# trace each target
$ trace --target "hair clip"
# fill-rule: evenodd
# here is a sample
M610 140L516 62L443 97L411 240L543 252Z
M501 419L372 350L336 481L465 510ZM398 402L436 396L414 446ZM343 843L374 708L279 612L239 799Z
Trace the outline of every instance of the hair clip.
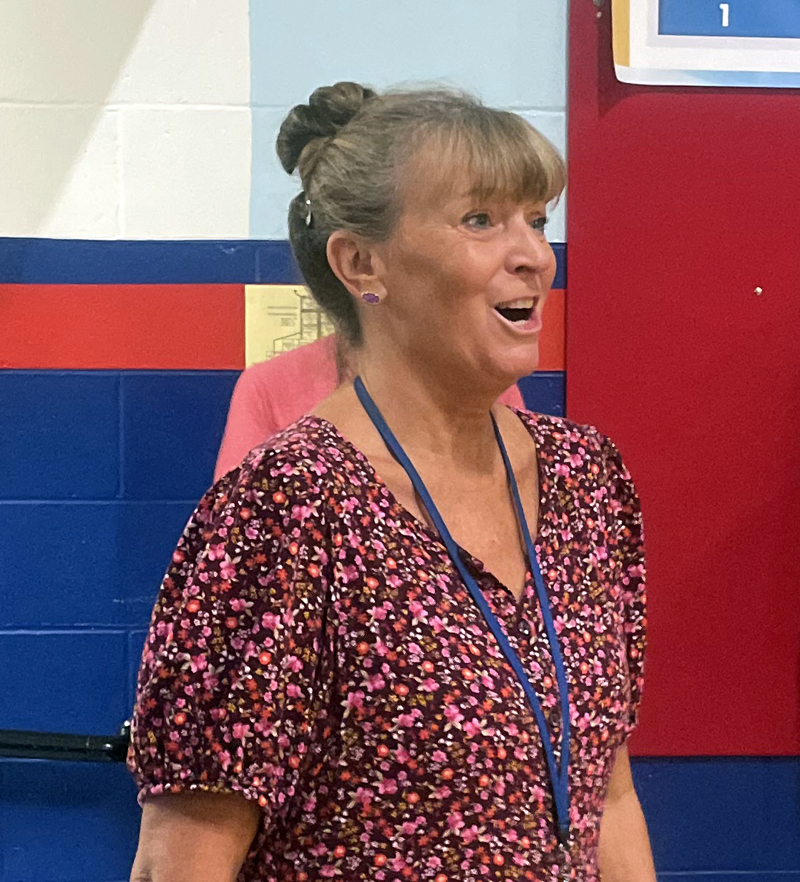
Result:
M305 203L307 207L307 212L305 220L306 227L310 227L312 222L311 200L306 198Z

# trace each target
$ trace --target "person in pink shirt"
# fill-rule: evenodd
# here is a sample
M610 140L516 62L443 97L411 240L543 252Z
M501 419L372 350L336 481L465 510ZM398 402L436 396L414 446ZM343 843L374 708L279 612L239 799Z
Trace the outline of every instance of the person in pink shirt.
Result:
M254 364L243 372L236 384L231 401L224 433L217 459L214 476L215 481L239 464L249 451L312 410L333 392L339 381L335 335L330 335L266 361ZM500 397L500 401L507 405L524 409L525 405L518 387L514 384Z

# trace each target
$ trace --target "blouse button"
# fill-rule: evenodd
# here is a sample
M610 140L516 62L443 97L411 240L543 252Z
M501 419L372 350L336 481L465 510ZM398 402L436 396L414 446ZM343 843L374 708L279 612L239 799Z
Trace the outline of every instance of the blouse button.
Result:
M530 637L531 633L531 627L527 620L523 619L519 624L518 629L521 635L526 638Z

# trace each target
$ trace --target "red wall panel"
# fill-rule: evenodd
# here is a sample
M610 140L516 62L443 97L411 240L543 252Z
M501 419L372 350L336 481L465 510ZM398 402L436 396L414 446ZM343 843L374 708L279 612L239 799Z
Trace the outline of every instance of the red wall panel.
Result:
M625 86L614 80L608 12L598 21L591 3L572 3L570 31L569 215L570 291L567 319L567 397L569 417L598 425L618 443L636 480L644 509L649 557L650 635L642 725L630 746L638 754L800 754L800 597L797 558L800 547L800 331L796 314L800 258L797 230L800 195L800 93L792 91L654 88Z
M66 285L0 284L0 368L123 369L241 369L244 365L244 287L240 285Z

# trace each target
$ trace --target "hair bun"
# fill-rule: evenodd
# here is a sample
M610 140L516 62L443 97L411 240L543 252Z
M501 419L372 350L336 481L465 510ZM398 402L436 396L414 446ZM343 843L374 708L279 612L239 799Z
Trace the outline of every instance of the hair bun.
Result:
M301 153L316 140L332 137L355 116L365 103L376 95L374 90L352 82L343 81L331 86L320 87L311 94L308 103L295 106L283 121L277 138L276 149L283 168L290 174L299 166L300 175L303 180L314 164L314 157L318 150L307 150L301 162ZM320 140L318 147L324 145Z

